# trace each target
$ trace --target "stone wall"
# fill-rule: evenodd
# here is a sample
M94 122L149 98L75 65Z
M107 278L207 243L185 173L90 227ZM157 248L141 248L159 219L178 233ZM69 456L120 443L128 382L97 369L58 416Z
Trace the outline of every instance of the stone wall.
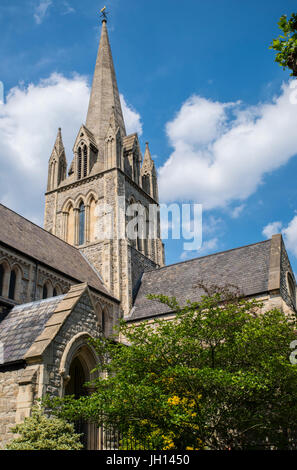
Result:
M10 431L10 428L14 426L16 421L16 416L17 400L19 389L18 382L25 368L14 368L10 367L4 368L3 366L0 370L0 448L4 449L7 443L12 439L13 435Z
M28 303L42 298L43 291L43 287L46 282L52 286L52 289L56 288L59 293L64 293L68 291L70 287L74 282L65 276L59 274L53 270L44 266L38 265L28 257L15 252L11 249L4 247L0 247L0 264L2 263L9 272L4 281L3 297L8 297L8 287L11 270L16 267L20 275L17 279L15 301L20 304Z
M63 377L60 372L61 360L67 344L79 333L86 332L91 336L96 338L102 333L98 325L98 319L95 313L88 294L86 292L81 298L49 347L44 361L43 395L48 393L53 396L61 396L63 393Z

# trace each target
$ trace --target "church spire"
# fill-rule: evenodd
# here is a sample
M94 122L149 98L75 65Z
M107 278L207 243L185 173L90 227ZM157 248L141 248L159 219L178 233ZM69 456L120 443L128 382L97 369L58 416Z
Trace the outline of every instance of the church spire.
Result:
M149 147L149 143L147 141L146 143L146 147L144 157L143 164L144 168L146 165L147 169L151 169L154 165L153 159L152 159Z
M93 133L100 151L102 152L105 138L109 125L110 119L113 109L117 125L120 129L122 136L126 135L125 127L117 84L115 72L111 50L108 35L106 17L102 22L102 27L101 36L93 81L91 94L86 123L86 127Z
M59 128L58 132L54 146L51 156L49 160L48 175L48 185L47 190L50 191L58 187L61 182L66 178L66 174L67 164L64 146L63 144L61 128Z
M62 137L62 132L61 128L59 128L54 147L56 150L58 156L60 156L63 151L64 151L64 147Z

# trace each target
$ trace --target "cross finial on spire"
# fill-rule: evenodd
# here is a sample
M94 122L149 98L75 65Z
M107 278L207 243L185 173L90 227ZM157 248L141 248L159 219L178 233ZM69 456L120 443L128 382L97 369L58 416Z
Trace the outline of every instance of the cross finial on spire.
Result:
M107 22L107 18L108 12L106 10L106 6L104 6L100 11L100 16L102 20L102 22Z

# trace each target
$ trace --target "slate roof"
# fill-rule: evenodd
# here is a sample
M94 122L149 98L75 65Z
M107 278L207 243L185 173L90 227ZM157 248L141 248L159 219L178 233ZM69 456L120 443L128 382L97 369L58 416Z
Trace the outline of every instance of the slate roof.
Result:
M202 282L207 286L216 285L223 286L227 284L236 285L245 296L254 295L268 291L268 286L271 240L262 242L191 260L144 273L140 285L131 314L127 319L127 321L168 313L168 307L156 301L146 299L147 294L161 294L177 298L181 306L188 300L197 301L205 292L197 287L197 283Z
M0 340L4 345L4 362L5 364L21 360L32 345L37 337L41 334L44 329L45 325L52 315L58 305L63 299L65 295L60 296L14 307L7 316L0 324Z
M79 250L71 245L31 222L1 204L0 205L0 241L24 254L29 256L48 266L81 283L87 282L88 285L111 297L104 285L99 276Z

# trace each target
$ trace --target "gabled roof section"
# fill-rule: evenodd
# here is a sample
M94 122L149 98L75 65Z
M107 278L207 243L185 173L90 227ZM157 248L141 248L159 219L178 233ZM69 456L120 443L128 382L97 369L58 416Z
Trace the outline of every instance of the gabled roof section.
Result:
M4 320L0 324L0 340L4 346L4 360L3 364L7 364L18 361L25 360L28 362L35 362L41 360L43 355L48 347L54 339L70 315L82 296L88 289L87 283L72 286L66 295L52 298L14 307ZM90 302L93 302L89 294Z
M147 294L161 294L171 297L176 297L181 306L185 305L188 299L192 302L198 301L205 292L196 286L200 282L207 286L215 285L223 287L227 284L237 286L241 293L248 297L268 291L269 274L270 264L271 240L262 242L199 258L176 264L152 271L143 273L140 287L134 303L131 315L126 321L152 317L162 314L168 313L168 307L156 301L146 299Z
M89 286L112 298L97 273L91 266L77 248L76 248L19 215L1 204L0 205L0 242L17 250L25 255L29 256L53 269L58 271L71 279L78 282L87 282Z
M126 136L123 139L123 144L124 150L128 151L132 151L134 147L134 146L138 144L138 138L137 133L133 133L133 134Z
M103 21L102 26L101 36L96 64L95 69L88 111L86 123L86 127L93 133L98 147L102 149L104 144L104 140L108 129L110 117L114 107L116 121L121 131L122 136L126 135L125 125L121 105L114 66L107 30L106 21Z
M91 144L96 148L97 148L97 144L94 136L92 132L84 125L82 125L78 133L75 141L73 151L79 142L79 141L85 137L86 137L86 139L90 141Z
M59 304L63 300L65 296L61 296L52 298L18 306L13 308L4 320L0 324L0 340L4 346L4 362L5 364L21 360L23 360L25 354L33 344L35 340L41 333L44 329L46 324Z

